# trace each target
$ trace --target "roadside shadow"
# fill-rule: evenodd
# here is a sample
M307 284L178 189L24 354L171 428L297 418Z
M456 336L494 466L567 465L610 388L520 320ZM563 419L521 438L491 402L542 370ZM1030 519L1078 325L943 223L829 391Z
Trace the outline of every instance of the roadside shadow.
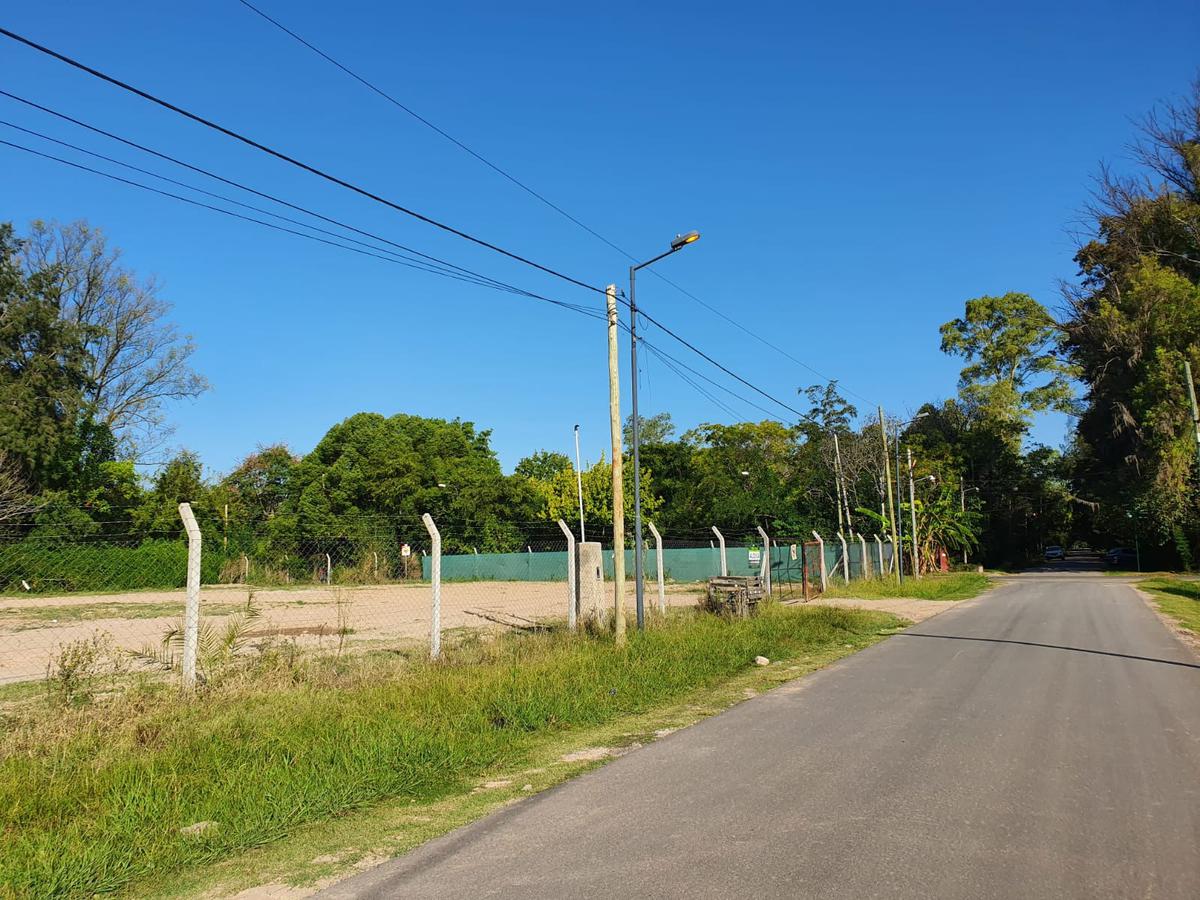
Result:
M1183 585L1154 585L1152 589L1159 592L1169 594L1198 602L1200 602L1200 586L1192 585L1190 590Z
M1018 645L1060 650L1134 660L1187 668L1200 669L1200 664L1140 656L1109 651L1016 640L908 632L901 632L895 637L927 638Z

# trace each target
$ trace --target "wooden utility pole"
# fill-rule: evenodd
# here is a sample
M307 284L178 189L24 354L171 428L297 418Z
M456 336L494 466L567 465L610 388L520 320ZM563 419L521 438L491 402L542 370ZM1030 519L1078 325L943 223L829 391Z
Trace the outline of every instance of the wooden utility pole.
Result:
M882 406L878 406L878 417L882 443L885 472L885 481L887 488L888 514L887 518L890 524L893 550L893 562L899 573L899 555L901 551L897 529L895 499L893 494L886 429Z
M615 285L609 285L606 290L608 333L609 404L612 457L614 589L614 625L617 645L624 643L625 638L624 595L625 591L623 461L619 392L618 335L618 314Z
M1185 375L1189 396L1196 443L1198 460L1200 460L1200 409L1197 404L1197 399L1190 364L1190 362L1185 360L1184 365Z
M915 508L915 492L913 476L913 465L911 448L906 447L908 475L908 483L910 500L912 553L913 577L920 578L917 526Z

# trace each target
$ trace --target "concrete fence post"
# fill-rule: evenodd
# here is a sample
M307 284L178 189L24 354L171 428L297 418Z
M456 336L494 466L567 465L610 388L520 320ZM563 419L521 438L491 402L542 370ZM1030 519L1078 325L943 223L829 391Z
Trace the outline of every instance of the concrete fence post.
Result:
M864 579L870 577L870 563L865 538L861 532L858 532L858 539L860 544L862 576Z
M576 551L575 538L573 532L560 517L558 524L567 541L567 557L568 609L567 622L569 631L575 631L577 626L577 611L578 603L577 596Z
M648 527L655 541L656 545L657 578L658 588L658 607L660 613L665 613L666 607L665 597L664 568L662 539L660 534L652 522L647 521Z
M249 583L249 568L248 557L246 554L242 554L243 583Z
M840 530L837 535L842 547L842 566L844 579L847 584L850 580L848 557L847 543L843 534Z
M874 534L874 539L877 545L878 573L878 577L881 578L885 575L885 569L882 542L878 534Z
M327 565L326 568L326 584L328 585L332 583L332 565L330 553L326 553L325 556Z
M440 656L440 616L441 594L441 535L431 516L427 513L421 517L431 538L431 590L432 596L431 615L430 648L431 659L437 660Z
M768 598L771 593L771 542L765 530L760 526L756 526L756 530L762 539L763 543L763 548L760 566L760 574L764 581L764 585Z
M822 592L826 592L828 585L828 578L824 550L824 542L819 533L814 530L811 532L818 543L819 570Z
M728 574L725 539L722 534L714 524L711 528L717 539L719 546L719 571L721 576L727 576Z
M198 644L201 568L202 534L189 503L184 502L179 504L178 510L188 538L188 550L186 576L186 597L184 617L184 636L181 666L184 691L193 691L196 685Z

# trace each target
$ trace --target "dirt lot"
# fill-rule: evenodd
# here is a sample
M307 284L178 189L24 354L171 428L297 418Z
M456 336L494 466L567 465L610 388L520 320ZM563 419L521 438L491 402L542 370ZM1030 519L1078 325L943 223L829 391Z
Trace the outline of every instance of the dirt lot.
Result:
M0 684L43 677L48 663L66 643L88 637L98 631L109 634L118 648L131 651L147 647L158 648L165 633L181 621L185 597L183 590L90 595L0 597ZM429 639L431 599L428 583L366 586L255 589L253 602L263 615L252 624L253 636L293 639L305 647L336 647L342 633L348 647ZM441 617L442 629L504 627L494 620L565 618L568 598L566 582L447 582L442 585ZM250 591L244 586L215 586L202 589L201 620L218 628L245 607ZM690 605L699 597L695 585L668 586L667 602L672 605ZM657 602L657 594L648 590L647 603ZM627 603L632 608L633 594L630 586Z

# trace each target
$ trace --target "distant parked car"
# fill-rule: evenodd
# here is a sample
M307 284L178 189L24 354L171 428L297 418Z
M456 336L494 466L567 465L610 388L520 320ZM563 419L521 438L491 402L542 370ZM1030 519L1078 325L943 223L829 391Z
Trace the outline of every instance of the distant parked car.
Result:
M1117 547L1109 549L1105 552L1104 557L1105 564L1112 568L1134 568L1138 562L1136 551L1133 549L1125 547Z
M1065 558L1065 553L1063 547L1055 545L1046 547L1044 551L1044 558L1046 561L1057 560L1061 560Z

